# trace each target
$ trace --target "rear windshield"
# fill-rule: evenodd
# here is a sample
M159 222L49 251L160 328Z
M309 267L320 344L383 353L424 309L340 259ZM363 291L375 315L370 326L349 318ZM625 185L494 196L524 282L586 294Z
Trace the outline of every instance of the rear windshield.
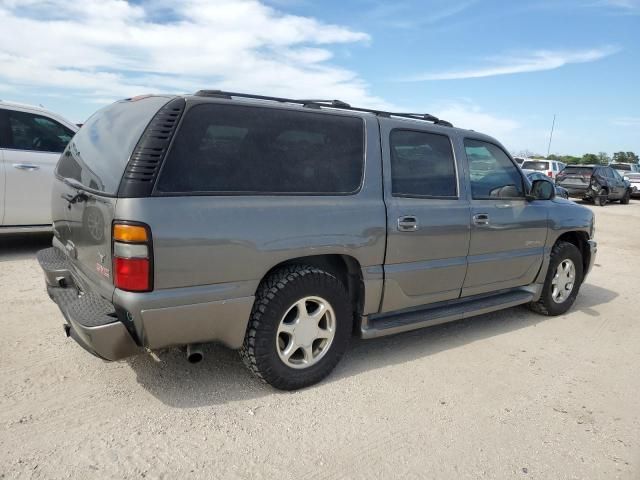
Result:
M363 176L364 154L364 126L361 118L281 109L219 104L201 104L193 107L187 112L164 164L156 189L158 193L181 194L185 193L220 194L346 194L358 191Z
M172 98L164 96L152 96L139 99L118 101L98 111L87 120L73 138L62 155L57 167L57 174L61 177L74 180L90 189L112 195L116 193L130 156L144 130L157 111Z
M630 171L632 170L631 165L623 164L613 164L612 167L617 170Z
M587 175L587 176L592 174L593 170L591 167L584 167L568 166L563 169L562 174L567 175Z
M532 161L528 160L530 161L524 161L521 166L522 169L529 169L534 170L545 171L549 169L549 162L545 161Z

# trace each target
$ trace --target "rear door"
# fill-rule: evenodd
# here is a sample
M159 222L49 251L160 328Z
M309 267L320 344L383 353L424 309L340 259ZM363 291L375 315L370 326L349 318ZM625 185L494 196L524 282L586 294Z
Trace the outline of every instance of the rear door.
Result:
M8 126L8 137L3 147L6 179L5 184L5 206L4 225L51 225L51 206L50 202L54 168L62 152L75 132L53 119L42 114L13 110L5 110Z
M462 291L462 297L530 284L534 280L542 263L547 231L547 216L548 202L526 200L524 180L517 166L500 146L483 140L466 138L464 144L468 165L468 172L471 189L471 230L467 272Z
M430 130L420 125L408 127L390 119L380 118L383 151L384 179L384 193L387 210L387 248L384 268L385 278L382 312L459 298L467 266L466 258L469 245L469 203L460 182L451 139L444 128Z
M147 97L117 102L99 111L88 120L73 138L62 155L57 167L52 196L52 211L55 236L71 260L80 281L90 282L93 288L106 298L111 298L114 289L111 268L111 231L120 183L133 151L150 121L162 106L166 104L170 97ZM157 135L168 135L161 131Z

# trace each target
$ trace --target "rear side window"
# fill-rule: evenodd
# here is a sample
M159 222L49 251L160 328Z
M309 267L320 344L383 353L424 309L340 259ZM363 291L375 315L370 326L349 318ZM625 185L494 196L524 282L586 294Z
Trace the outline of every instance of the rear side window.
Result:
M116 102L98 111L86 121L70 142L60 159L56 172L59 176L77 181L84 186L93 190L111 195L116 194L130 155L146 127L157 111L172 98L161 96L154 96Z
M447 136L417 131L401 130L392 130L390 138L392 189L393 195L400 196L435 197L457 197L457 186L455 164L451 143Z
M213 104L202 104L193 107L186 113L161 172L156 188L157 192L171 194L197 193L206 194L346 194L359 191L364 169L364 127L362 119L354 117L248 106Z
M58 153L63 151L73 136L74 132L56 121L50 118L40 115L24 112L9 110L6 113L8 120L8 131L9 137L6 143L3 147L19 150L51 152Z

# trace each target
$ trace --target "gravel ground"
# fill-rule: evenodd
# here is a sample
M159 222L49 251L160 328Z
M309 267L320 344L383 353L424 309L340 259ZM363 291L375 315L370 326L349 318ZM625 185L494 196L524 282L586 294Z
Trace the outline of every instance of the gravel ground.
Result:
M160 364L145 355L119 363L105 363L89 355L62 334L62 316L44 292L44 281L33 254L50 243L48 236L19 236L0 239L0 457L0 478L312 478L476 478L585 479L640 478L640 326L638 319L640 201L627 206L615 204L596 209L599 252L595 267L571 311L563 316L547 319L520 307L426 330L370 341L354 339L349 352L333 374L320 385L294 393L281 393L252 379L236 353L217 346L207 348L204 362L190 366L179 349L160 352Z

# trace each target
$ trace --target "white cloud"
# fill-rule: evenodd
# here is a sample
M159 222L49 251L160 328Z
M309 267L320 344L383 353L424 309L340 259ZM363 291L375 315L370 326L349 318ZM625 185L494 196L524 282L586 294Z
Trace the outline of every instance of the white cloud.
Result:
M330 46L340 44L367 44L369 35L342 26L323 23L315 19L282 13L255 0L187 0L180 2L161 1L134 5L122 0L84 0L80 3L61 0L0 0L0 22L3 40L0 46L0 85L42 90L48 88L68 90L99 101L144 93L193 91L202 88L220 88L294 97L338 98L349 102L381 108L387 105L380 98L370 95L367 84L352 71L332 65Z
M519 122L509 118L503 117L484 111L478 106L470 102L453 102L436 108L432 113L438 117L451 122L457 127L467 129L472 129L495 137L499 139L503 139L511 135L521 127Z
M464 79L488 77L494 76L556 69L571 64L593 62L618 52L618 48L608 46L600 48L577 51L557 51L541 50L518 56L510 56L495 58L490 58L491 65L479 68L435 73L424 73L406 77L403 81L423 81Z

